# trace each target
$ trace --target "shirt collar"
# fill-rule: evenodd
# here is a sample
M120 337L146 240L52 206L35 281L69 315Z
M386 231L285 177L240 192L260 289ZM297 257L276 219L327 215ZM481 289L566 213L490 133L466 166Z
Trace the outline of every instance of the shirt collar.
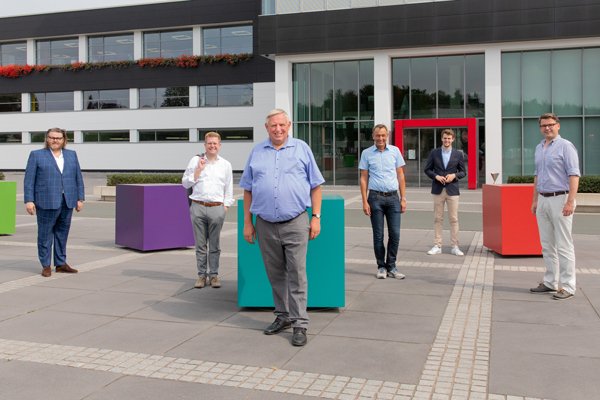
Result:
M289 136L288 136L285 142L280 148L292 147L295 146L294 138ZM267 138L265 142L264 143L264 147L269 147L275 149L275 148L272 143L270 138Z
M371 147L373 147L373 152L375 152L380 151L375 144ZM391 148L389 148L389 144L386 144L386 146L383 150L383 151L387 151Z

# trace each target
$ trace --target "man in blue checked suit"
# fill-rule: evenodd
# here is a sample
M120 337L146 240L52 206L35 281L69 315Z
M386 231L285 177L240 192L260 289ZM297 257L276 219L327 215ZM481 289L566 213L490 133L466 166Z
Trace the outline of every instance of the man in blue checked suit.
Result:
M447 205L450 225L451 241L451 254L458 256L464 256L464 253L460 250L458 240L459 224L458 219L459 193L459 179L466 177L466 171L464 163L464 157L461 151L451 148L457 134L451 129L444 129L441 134L442 146L431 151L428 158L423 172L432 180L432 187L431 191L434 203L434 233L435 231L434 246L426 253L430 255L442 254L442 233L444 213L444 205Z
M65 149L67 141L66 131L59 128L52 128L47 131L45 145L43 149L32 151L27 162L24 181L24 199L26 210L30 215L37 215L38 231L38 255L42 268L42 276L51 277L51 255L53 247L53 255L56 272L69 273L76 273L77 270L68 266L66 258L66 248L73 209L79 212L83 208L84 194L84 184L76 152Z

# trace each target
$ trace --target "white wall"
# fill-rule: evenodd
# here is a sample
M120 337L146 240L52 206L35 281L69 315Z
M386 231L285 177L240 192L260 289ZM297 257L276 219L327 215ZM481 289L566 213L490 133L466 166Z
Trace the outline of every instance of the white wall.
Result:
M254 142L223 142L221 154L231 162L234 170L242 170L249 152L255 143L264 140L267 136L264 126L264 118L275 105L273 83L254 83L254 105L250 107L226 107L143 110L108 110L53 113L2 113L2 132L40 132L56 126L72 131L107 130L178 129L204 128L254 127ZM139 169L162 170L181 170L193 155L204 149L202 143L178 142L144 142L142 143L70 143L68 147L77 150L83 170L126 170ZM41 142L29 145L25 144L0 144L0 169L24 169L29 152L42 146Z

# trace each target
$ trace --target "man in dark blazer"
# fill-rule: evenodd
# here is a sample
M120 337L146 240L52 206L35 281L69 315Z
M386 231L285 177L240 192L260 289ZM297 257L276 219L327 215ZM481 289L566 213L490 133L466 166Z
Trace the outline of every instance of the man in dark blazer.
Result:
M66 258L66 246L74 207L78 212L83 208L84 194L84 184L76 152L65 149L67 141L66 131L59 128L52 128L47 131L45 145L43 149L32 151L27 162L24 181L24 199L26 210L30 215L37 215L38 231L38 255L42 268L42 276L51 277L51 255L53 247L53 256L56 272L69 273L76 273L77 270L68 266Z
M434 228L435 234L434 245L427 253L430 255L442 254L442 233L444 213L444 206L447 204L449 220L451 228L451 254L458 256L464 256L464 253L460 250L458 240L459 222L458 222L459 186L458 180L466 176L463 153L461 151L451 148L456 136L454 131L450 129L444 129L441 134L442 146L431 151L427 160L424 171L427 176L432 179L432 192L434 203Z

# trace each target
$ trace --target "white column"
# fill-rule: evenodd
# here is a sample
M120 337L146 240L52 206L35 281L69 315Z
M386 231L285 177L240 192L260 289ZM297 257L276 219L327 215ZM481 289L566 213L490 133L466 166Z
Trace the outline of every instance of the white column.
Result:
M138 60L143 58L143 35L141 31L135 31L134 34L134 60Z
M193 27L192 36L193 34L193 55L202 55L202 31L201 27Z
M139 131L136 129L131 129L129 130L130 138L130 142L135 143L139 142Z
M83 95L83 91L74 91L73 96L74 94L74 110L77 111L82 111L83 109L84 102Z
M35 65L36 63L36 44L34 39L28 39L26 44L27 48L26 55L27 64L30 65Z
M198 142L198 129L196 128L189 128L189 142Z
M139 109L139 89L135 88L130 88L129 91L130 109Z
M292 64L286 57L277 57L275 61L275 108L280 108L288 112L290 118L294 119L293 110L293 97L292 74Z
M485 135L485 161L486 183L491 184L493 181L489 173L496 172L500 174L496 183L502 183L502 109L501 86L501 49L498 47L488 47L485 52L485 126L486 130Z
M189 107L193 108L195 107L199 107L198 94L199 91L198 86L193 85L195 86L189 86Z
M79 54L78 58L79 62L87 62L88 60L88 53L87 38L85 35L81 35L78 37L79 41L79 47L78 45Z
M31 144L31 133L25 131L20 133L22 133L22 144Z
M392 78L391 57L386 54L377 54L374 58L374 103L375 107L374 116L374 124L385 123L391 131L393 129L392 122L393 122L392 101Z
M79 130L75 130L74 133L74 143L83 143L83 131Z
M29 93L21 93L21 112L31 112L31 94Z

